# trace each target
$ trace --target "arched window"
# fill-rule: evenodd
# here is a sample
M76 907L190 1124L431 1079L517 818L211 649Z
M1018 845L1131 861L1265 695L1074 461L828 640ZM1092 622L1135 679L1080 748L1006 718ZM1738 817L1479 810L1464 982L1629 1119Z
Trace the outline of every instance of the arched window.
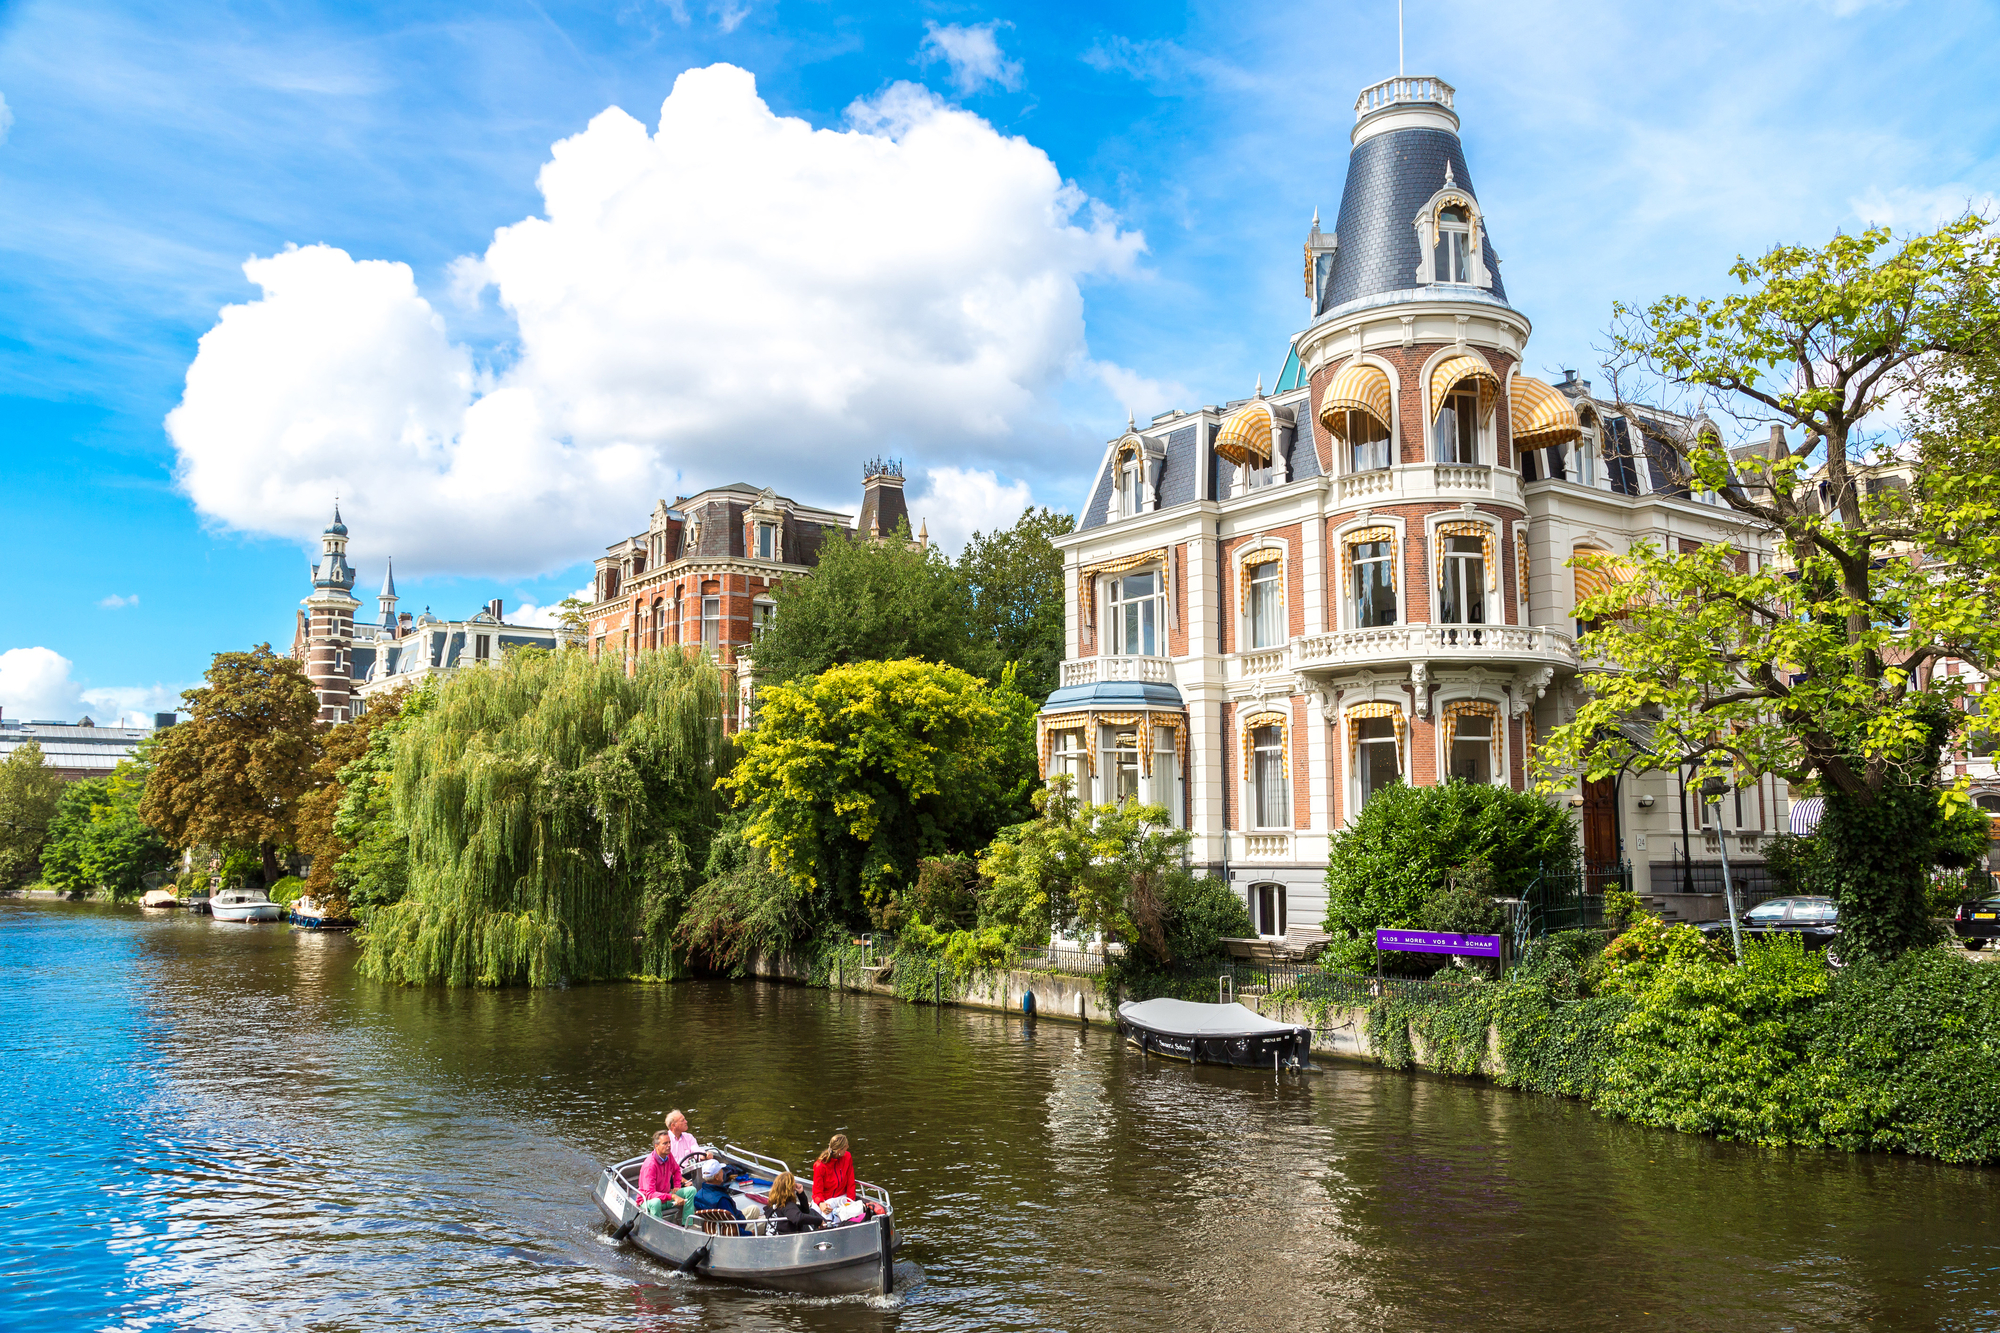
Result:
M1286 933L1286 892L1282 884L1265 883L1250 886L1248 893L1248 904L1255 931L1260 937L1283 937Z
M1438 282L1469 284L1474 282L1470 253L1471 225L1467 210L1463 206L1451 205L1440 210L1438 240L1435 273Z
M1391 468L1390 437L1387 427L1371 413L1350 409L1346 414L1350 469L1354 473Z
M1479 536L1456 535L1445 537L1439 580L1439 621L1446 624L1483 624L1486 620L1486 594L1488 575L1486 564L1486 539Z
M1468 379L1459 383L1443 398L1435 423L1435 455L1438 462L1472 465L1481 463L1480 434L1481 415L1477 382Z

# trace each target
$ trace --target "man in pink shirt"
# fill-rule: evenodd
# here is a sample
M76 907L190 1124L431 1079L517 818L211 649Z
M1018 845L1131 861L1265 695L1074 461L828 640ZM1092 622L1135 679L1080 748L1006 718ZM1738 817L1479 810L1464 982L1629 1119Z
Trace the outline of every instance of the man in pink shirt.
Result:
M683 1186L683 1177L671 1147L672 1135L663 1129L655 1134L652 1149L641 1166L638 1185L638 1198L641 1208L652 1216L661 1216L674 1191Z
M706 1154L705 1150L690 1132L688 1121L682 1111L675 1109L668 1114L665 1121L666 1131L670 1137L672 1157L677 1164L684 1166L691 1155Z

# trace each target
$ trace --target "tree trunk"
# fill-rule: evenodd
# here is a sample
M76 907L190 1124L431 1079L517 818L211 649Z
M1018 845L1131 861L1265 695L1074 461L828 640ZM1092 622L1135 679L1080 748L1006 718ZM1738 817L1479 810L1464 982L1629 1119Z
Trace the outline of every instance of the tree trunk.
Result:
M277 856L277 847L273 842L261 842L259 847L262 863L263 884L267 890L276 884L283 875L283 868Z
M1880 766L1881 784L1872 794L1854 793L1833 782L1824 783L1825 812L1819 831L1826 888L1838 904L1841 939L1837 949L1844 960L1886 958L1936 942L1937 928L1929 912L1930 875L1936 862L1942 814L1938 778L1942 744L1952 731L1948 711L1939 709L1930 717L1930 738L1917 755Z

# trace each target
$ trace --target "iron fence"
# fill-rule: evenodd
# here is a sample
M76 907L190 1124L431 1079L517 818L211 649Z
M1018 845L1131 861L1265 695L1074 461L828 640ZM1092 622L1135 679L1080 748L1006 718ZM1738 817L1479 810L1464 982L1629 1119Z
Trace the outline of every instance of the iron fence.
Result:
M1514 932L1517 953L1529 939L1561 931L1575 929L1601 929L1605 927L1605 894L1612 889L1630 893L1632 886L1632 868L1629 862L1621 861L1613 863L1544 867L1523 896L1515 911Z

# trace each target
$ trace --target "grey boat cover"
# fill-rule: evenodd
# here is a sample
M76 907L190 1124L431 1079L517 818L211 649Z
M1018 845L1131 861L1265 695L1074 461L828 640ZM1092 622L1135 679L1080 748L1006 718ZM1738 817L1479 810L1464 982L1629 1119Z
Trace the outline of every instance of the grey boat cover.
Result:
M1198 1037L1233 1037L1297 1031L1299 1025L1282 1023L1266 1018L1238 1003L1219 1004L1188 1002L1167 997L1139 1002L1125 1002L1118 1007L1121 1018L1155 1031Z

